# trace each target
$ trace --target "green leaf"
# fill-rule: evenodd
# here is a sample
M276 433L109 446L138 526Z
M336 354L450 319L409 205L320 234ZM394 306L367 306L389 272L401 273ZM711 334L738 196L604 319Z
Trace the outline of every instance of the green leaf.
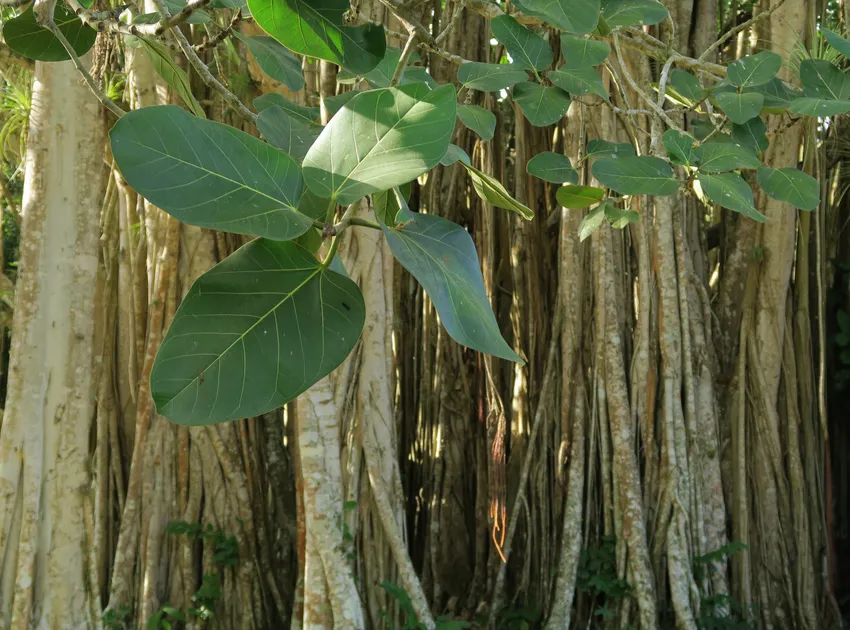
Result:
M668 91L671 87L678 95L687 100L689 104L700 102L705 98L706 92L700 85L696 77L690 73L677 69L673 69L670 73L668 80Z
M792 113L811 116L822 117L834 116L850 112L850 100L830 100L818 98L810 98L806 97L795 100L791 105L791 109Z
M148 54L154 69L157 73L174 91L194 114L202 118L206 117L203 109L193 94L188 75L185 71L176 64L167 48L155 40L149 40L145 38L138 38Z
M769 51L764 51L757 54L743 57L729 64L727 71L727 80L731 83L740 87L757 86L768 82L774 78L782 66L782 59L780 55Z
M379 222L390 227L395 227L399 224L404 224L414 219L415 215L409 209L404 193L400 188L397 187L389 191L383 191L372 195L374 213ZM406 186L408 196L410 191L410 185Z
M818 181L809 175L795 168L778 168L760 167L758 171L758 182L767 195L779 201L784 202L806 211L811 211L816 209L820 203L820 187Z
M603 0L602 7L602 14L608 26L612 29L618 27L638 25L655 25L666 19L669 13L662 3L652 0Z
M469 173L473 183L473 186L479 196L489 203L497 207L518 213L526 220L530 220L534 218L534 213L531 209L514 199L507 191L499 181L479 170L467 162L461 161L461 163Z
M70 56L60 42L50 30L39 25L31 7L20 15L4 22L2 32L4 43L14 52L24 57L38 61L53 62L69 60ZM60 31L66 38L78 56L84 55L94 44L98 32L83 24L76 15L62 4L55 6L54 21Z
M458 70L458 81L467 88L487 92L496 92L528 80L528 73L517 64L492 64L473 62L462 63Z
M600 9L600 0L520 0L513 2L524 14L540 18L557 29L577 34L591 33L597 26Z
M708 137L714 130L714 128L710 121L703 119L698 119L691 121L690 126L692 132L697 140L701 141Z
M319 126L320 110L318 107L309 107L297 104L276 93L267 93L256 98L253 102L254 107L260 112L267 108L274 106L278 106L293 118L306 124Z
M585 215L579 226L579 235L580 241L584 241L597 229L605 222L605 211L606 203L602 203Z
M568 157L564 155L552 152L543 152L531 158L528 162L526 169L527 173L545 181L561 184L565 183L578 184L578 173L573 167Z
M769 143L766 132L766 126L764 122L759 116L742 125L737 124L733 124L732 131L732 139L741 146L750 148L761 154L768 149Z
M743 93L757 92L764 95L764 100L763 109L767 110L772 113L781 113L786 108L795 100L803 96L803 92L793 88L778 78L775 78L764 84L756 86L744 88Z
M623 209L616 207L612 202L607 202L603 204L604 208L604 214L606 219L611 226L618 229L622 229L639 221L639 217L638 213L632 210Z
M553 84L571 94L577 96L581 96L589 94L595 94L608 101L608 94L604 87L600 76L596 68L592 67L578 68L573 69L562 67L562 68L548 72L548 77Z
M744 215L759 222L764 222L767 218L756 209L753 203L753 196L751 188L741 176L735 173L726 173L714 175L699 172L698 179L701 189L710 200L721 206Z
M678 164L688 165L692 165L696 163L696 155L694 149L694 143L692 138L686 134L676 130L670 129L662 135L662 140L671 161Z
M302 192L302 179L297 165L289 156L266 143L230 126L196 117L177 106L151 106L126 113L114 126L110 133L113 155L124 177L131 187L154 204L181 221L207 228L287 240L303 234L312 224L312 220L297 212L296 208Z
M471 161L467 153L459 147L453 144L449 144L447 148L446 152L440 161L440 164L444 166L450 166L456 162L461 161L469 165Z
M299 213L311 218L324 220L326 218L331 201L327 198L320 197L305 187L299 201L298 208Z
M556 194L556 199L563 208L580 209L588 207L602 200L605 195L605 191L601 188L572 185L567 185L560 188Z
M714 173L731 171L738 169L757 168L760 164L760 160L750 148L746 148L732 142L709 142L697 147L696 152L699 162L699 171Z
M292 52L333 62L359 75L374 69L385 55L386 40L383 26L371 23L355 26L344 26L344 15L349 9L349 0L249 0L248 5L255 20L260 27Z
M324 103L330 116L334 116L349 100L358 94L358 90L352 90L332 96L324 97Z
M562 119L566 114L570 105L570 95L557 87L544 87L536 83L528 82L516 84L511 92L514 100L520 107L530 124L534 126L545 126L550 125Z
M445 329L454 340L467 347L508 360L522 363L521 359L503 339L487 296L474 243L468 232L460 226L435 215L418 214L402 228L394 229L382 226L389 245L396 258L419 282L431 299Z
M837 100L848 100L850 96L850 76L828 61L816 59L807 59L800 62L800 77L806 96L810 97Z
M291 92L296 92L302 89L305 83L300 59L271 37L261 36L246 36L233 29L233 34L247 45L262 71L274 80L284 84Z
M592 166L592 174L603 185L624 195L639 195L643 194L664 196L673 194L678 190L679 184L677 180L673 178L673 171L669 164L662 159L650 156L626 157L600 158Z
M612 157L631 156L635 156L636 153L633 145L628 143L616 143L600 139L590 139L587 144L586 158L603 156Z
M435 166L445 154L455 124L456 106L454 87L450 84L431 91L426 84L418 83L405 86L360 92L345 104L324 129L303 161L305 183L317 194L337 200L339 204L347 205L371 193L389 189L415 179Z
M759 115L764 101L764 95L757 93L751 93L741 94L734 92L716 94L716 102L730 120L734 123L743 124Z
M397 66L400 60L402 51L396 48L388 47L383 58L376 67L363 75L372 88L383 88L390 87L391 82ZM408 61L408 65L402 73L399 84L404 85L421 80L412 76L410 64L419 61L418 53L415 50Z
M486 141L492 139L494 135L496 124L496 117L492 112L482 107L471 105L462 104L457 106L457 116L465 126L474 131L481 139Z
M183 300L160 347L151 374L151 392L158 413L179 424L197 426L260 415L284 405L339 366L359 340L366 314L362 294L354 282L324 267L308 251L292 242L277 242L259 238L246 245L198 279Z
M824 37L831 46L845 57L850 58L850 41L827 29L821 27L821 32Z
M257 128L269 143L287 154L300 164L310 148L320 133L321 128L314 125L308 125L301 121L292 117L288 113L278 106L272 106L261 111L257 120Z
M604 63L610 52L610 47L606 42L564 33L560 37L561 48L564 61L564 68L584 68L590 66L596 66Z
M504 45L515 64L523 68L540 71L546 69L552 64L553 54L549 44L541 37L533 33L519 23L511 16L504 14L491 19L491 30L495 38Z

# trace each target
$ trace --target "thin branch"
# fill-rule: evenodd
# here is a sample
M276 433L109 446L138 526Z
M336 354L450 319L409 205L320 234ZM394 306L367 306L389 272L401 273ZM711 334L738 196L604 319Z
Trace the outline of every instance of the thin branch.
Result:
M659 92L657 104L660 109L664 106L666 95L666 91L670 70L678 55L676 54L672 54L665 64L660 75L659 88Z
M756 16L736 26L728 31L704 51L700 56L697 61L704 62L711 54L717 50L727 41L742 31L769 17L783 5L786 0L781 0L772 6L767 10L760 13Z
M242 19L242 9L240 8L233 17L230 24L213 37L204 41L200 44L192 46L194 50L199 53L204 52L215 47L229 36L238 22Z
M448 23L434 40L437 47L442 46L442 44L450 33L459 20L460 16L461 16L466 4L466 0L460 0L455 9Z
M128 7L125 5L105 12L95 12L85 8L76 0L65 0L67 4L81 20L85 24L99 32L112 32L127 35L160 37L165 31L186 21L196 11L207 5L211 0L197 0L188 3L186 7L174 16L160 8L160 21L150 24L127 24L117 18L119 14Z
M418 36L417 32L414 29L410 34L401 54L393 75L390 82L390 88L398 85L404 73L406 67L416 47L416 40Z

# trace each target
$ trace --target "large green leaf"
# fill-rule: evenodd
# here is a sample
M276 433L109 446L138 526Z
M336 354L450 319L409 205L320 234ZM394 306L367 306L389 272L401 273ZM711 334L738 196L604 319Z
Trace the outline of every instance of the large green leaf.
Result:
M773 113L782 113L794 100L803 96L803 92L790 86L778 78L775 78L770 81L761 85L744 88L743 93L757 92L764 95L764 100L763 109Z
M292 242L277 242L260 238L249 243L197 280L183 301L159 349L151 375L151 391L158 413L181 425L203 425L260 415L286 404L341 364L359 339L366 316L362 294L354 282L322 266L309 251Z
M417 178L437 164L446 152L455 123L456 105L454 86L446 85L432 91L423 82L404 86L360 92L345 104L324 129L303 160L304 179L308 187L321 196L336 199L340 204L347 205L371 193L389 189Z
M609 157L632 156L636 155L635 149L633 145L628 143L616 143L601 139L590 139L587 144L587 150L586 155L588 158L593 157Z
M561 184L565 183L578 184L578 173L573 167L568 157L562 154L547 151L537 154L527 162L526 172L545 181Z
M818 181L809 175L795 168L778 168L760 167L758 171L758 182L767 195L779 201L787 203L803 210L810 211L815 210L820 202L820 187Z
M850 41L827 29L821 28L821 33L832 47L839 52L845 57L850 58Z
M483 140L491 140L494 135L496 124L496 117L492 112L482 107L474 105L461 104L457 106L457 116L465 126L474 131Z
M418 280L433 303L442 324L450 336L462 345L505 359L522 363L521 359L503 339L487 296L474 243L468 232L460 226L435 215L416 214L412 220L403 227L394 229L382 226L392 252L402 265Z
M806 97L795 100L791 104L791 112L798 114L820 117L828 117L850 112L850 100L833 100L818 98L810 98Z
M781 67L782 63L781 56L770 51L764 51L757 54L743 57L729 64L727 71L727 80L733 84L740 87L757 86L768 82L774 78Z
M697 147L696 152L699 162L699 170L705 172L712 173L725 172L739 169L756 168L760 165L760 161L754 152L750 149L731 142L709 142Z
M590 33L596 28L600 11L600 0L520 0L513 2L524 14L537 17L560 30L567 31L571 33L580 34Z
M295 119L308 125L312 125L319 126L320 110L318 107L310 107L297 104L276 93L267 93L256 98L253 102L254 107L260 112L269 107L278 106Z
M350 100L357 95L358 91L356 90L351 90L336 95L323 97L323 102L330 116L334 115Z
M31 7L20 15L4 22L2 32L4 43L14 52L24 57L40 61L52 62L69 60L70 56L60 42L50 30L39 25ZM54 22L78 56L84 55L94 44L98 32L83 24L76 15L62 4L55 6Z
M602 15L609 28L614 28L623 26L644 25L652 25L662 22L668 15L668 11L663 4L654 0L602 0Z
M674 194L678 190L679 182L673 178L673 171L669 164L662 159L650 156L632 157L599 158L592 166L592 174L600 183L622 194L629 195L637 195L641 194L665 196Z
M473 62L468 62L461 65L458 70L458 81L468 88L486 92L496 92L510 87L521 82L527 81L528 73L520 66L516 64L492 64Z
M734 142L744 147L747 147L761 153L768 149L769 143L766 132L766 126L764 122L760 117L756 117L741 125L737 124L733 124L732 133L732 138Z
M802 84L807 96L817 98L840 100L850 99L850 76L828 61L817 59L806 59L800 63L800 75Z
M402 51L397 48L387 47L384 57L376 67L363 75L363 78L367 80L372 88L383 88L390 87L392 79L401 56ZM416 71L415 67L411 67L409 64L414 63L419 60L418 54L414 51L408 61L408 65L400 76L399 84L404 85L422 80L414 76ZM424 67L419 69L424 71Z
M257 120L257 127L263 136L268 142L300 163L320 133L321 127L306 124L302 121L294 118L278 106L272 106L261 111Z
M604 63L610 52L610 47L606 42L564 33L561 35L560 40L562 53L564 60L564 68L584 68L590 66L596 66Z
M741 176L735 173L727 173L712 175L704 173L698 173L698 180L702 191L714 202L721 206L742 214L759 222L764 222L767 218L755 208L753 202L753 196L751 188Z
M132 188L156 205L181 221L207 228L284 240L291 239L305 232L313 221L296 211L302 191L302 179L297 165L289 156L266 143L230 126L196 117L177 106L151 106L129 112L118 121L110 132L112 153L124 177Z
M605 191L601 188L572 185L567 185L560 188L556 193L556 199L564 208L579 209L585 208L602 200L605 195Z
M491 29L495 38L504 45L516 65L526 69L541 71L549 67L553 60L553 53L548 43L541 37L533 33L519 23L511 16L504 14L491 19Z
M733 123L742 124L758 116L761 111L764 100L764 95L757 93L747 93L741 94L734 92L729 92L716 95L716 102L726 115Z
M571 94L577 96L581 96L589 94L595 94L608 101L608 94L603 85L598 70L592 66L583 68L569 68L563 67L559 69L548 72L548 77L553 84Z
M677 69L673 69L669 76L667 87L668 93L672 87L672 90L689 104L697 103L705 98L706 92L700 85L698 80L693 74Z
M284 84L291 92L296 92L302 89L305 83L300 60L292 53L271 37L261 36L246 36L233 29L233 34L246 44L255 58L262 71L274 80Z
M684 133L671 129L662 135L662 141L668 153L668 156L672 162L685 165L694 165L697 161L694 146L693 138Z
M300 54L330 61L344 67L358 75L374 69L385 55L386 40L383 26L371 23L355 26L344 26L344 15L349 9L349 0L249 0L248 5L257 24L288 49Z
M167 48L157 41L144 38L138 38L140 43L146 49L154 69L157 73L174 91L194 114L202 118L206 117L203 108L194 96L188 76L184 70L176 64Z
M535 213L529 208L512 197L498 180L474 167L467 161L460 159L460 163L466 168L472 180L474 189L479 196L489 203L497 207L515 212L527 220L533 219Z
M512 95L515 102L519 105L529 122L535 126L546 126L561 120L566 114L571 103L569 94L557 87L543 87L537 83L523 82L513 86Z

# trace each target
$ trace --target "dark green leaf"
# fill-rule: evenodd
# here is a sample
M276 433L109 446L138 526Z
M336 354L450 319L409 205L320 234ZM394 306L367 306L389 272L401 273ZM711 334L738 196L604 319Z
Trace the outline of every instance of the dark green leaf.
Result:
M592 174L600 183L624 195L638 195L643 194L664 196L673 194L678 190L679 184L677 180L673 178L673 171L669 164L662 159L650 156L626 157L600 158L592 166Z
M522 363L520 358L503 339L487 296L474 244L468 232L462 227L435 215L418 214L402 228L393 229L384 226L383 230L393 254L406 269L417 279L431 299L445 329L452 338L463 345L501 358Z
M699 160L699 170L704 172L713 173L732 171L738 169L757 168L760 164L760 160L752 150L731 142L708 142L697 148L696 153Z
M807 59L800 62L800 78L807 97L837 100L848 100L850 96L850 76L828 61L816 59Z
M320 111L319 107L309 107L297 104L276 93L267 93L256 98L253 102L254 107L260 112L267 108L274 106L278 106L295 119L309 125L319 125Z
M276 81L280 82L294 93L304 88L305 82L301 66L301 60L271 37L261 36L246 36L233 29L233 34L246 44L255 58L262 71Z
M751 188L741 176L735 173L726 173L714 175L699 172L698 179L701 189L709 199L721 206L742 214L759 222L764 222L767 218L755 208L753 202L753 196Z
M587 144L587 157L615 157L636 156L634 146L628 143L616 143L600 139L590 139Z
M203 109L193 94L188 75L174 61L168 49L157 41L139 38L139 40L146 50L148 54L154 69L157 73L174 91L194 114L202 118L206 117Z
M771 81L776 75L782 64L782 57L770 51L764 51L757 54L743 57L729 64L727 71L727 80L734 85L741 87L757 86Z
M733 124L732 133L732 138L737 144L754 150L760 153L764 152L768 147L769 143L766 132L766 126L764 122L759 116L742 125L737 124Z
M110 132L113 155L124 177L133 189L180 221L212 229L286 240L301 235L312 225L312 221L295 210L302 193L302 179L297 165L289 156L266 143L230 126L196 117L177 106L151 106L129 112L118 121Z
M513 3L525 14L538 17L560 30L578 34L590 33L596 28L600 10L600 0L520 0Z
M748 93L742 94L731 92L729 93L721 93L716 96L716 102L730 120L734 123L743 124L759 115L764 101L764 95L757 93Z
M345 104L324 129L302 162L306 185L321 196L336 199L340 204L347 205L371 193L389 189L415 179L435 166L445 154L455 124L456 106L454 86L446 85L432 91L425 84L418 83L404 86L360 92Z
M764 84L756 86L744 88L743 93L757 92L764 95L764 101L763 108L773 113L780 113L791 104L791 102L803 96L802 92L791 87L779 78L775 78Z
M562 54L564 58L564 64L563 68L584 68L590 66L596 66L604 63L610 52L610 47L606 42L573 35L565 33L561 35L560 39Z
M465 161L461 160L461 163L469 173L473 183L473 186L479 196L486 201L497 207L515 212L527 220L533 219L534 213L531 209L514 199L507 191L500 182L491 176L484 173Z
M601 188L572 185L567 185L560 188L556 194L557 201L565 208L578 209L586 208L602 200L605 195L605 191Z
M330 116L334 115L352 98L359 92L356 90L351 90L337 95L325 97L324 100L324 104L328 111Z
M496 124L496 118L494 114L488 110L479 106L462 104L457 106L457 116L465 126L472 130L483 140L491 140L494 135Z
M528 73L517 64L492 64L472 62L461 64L458 70L458 81L468 88L486 92L495 92L512 86L528 79Z
M826 117L833 116L850 112L850 100L830 100L818 98L801 98L791 102L791 111L796 114L820 117Z
M300 164L321 131L321 127L306 124L302 121L294 118L278 106L272 106L261 111L257 120L257 127L263 136L268 142L294 159Z
M709 120L702 119L698 119L691 121L690 126L695 138L701 141L708 137L714 130L714 128Z
M616 207L612 202L607 202L603 204L605 217L611 226L618 229L622 229L631 224L637 223L639 219L638 213L632 210L623 209Z
M779 201L787 203L803 210L810 211L815 210L820 202L820 187L818 181L809 175L795 168L778 168L760 167L758 171L758 182L767 195Z
M603 0L602 7L602 14L609 28L638 25L651 25L660 23L668 16L668 12L664 5L654 0Z
M295 398L342 363L360 337L365 317L363 297L355 282L323 267L310 252L293 243L260 239L252 241L199 278L184 298L159 349L151 375L151 391L158 413L181 425L203 425L260 415L276 408Z
M821 33L832 47L839 52L845 57L850 58L850 41L827 29L821 28Z
M564 155L552 152L543 152L529 159L526 169L527 173L546 181L561 184L565 183L578 184L578 173L573 167L568 157Z
M693 138L681 132L671 129L664 133L662 140L671 161L678 164L691 165L696 164L696 155L693 147L694 143Z
M596 68L592 67L578 68L573 69L562 67L562 68L548 72L548 77L553 84L571 94L577 96L581 96L589 94L595 94L608 101L608 94L604 87L600 76Z
M579 235L580 241L584 241L597 229L605 222L605 211L606 203L602 203L587 214L582 220L579 226Z
M374 69L384 56L386 45L385 35L383 26L371 23L355 26L344 26L344 15L349 9L349 0L249 0L248 5L255 20L259 26L287 48L299 54L326 60L342 66L359 75Z
M689 104L696 103L704 99L707 92L700 86L699 82L695 76L685 71L673 69L669 75L668 84L668 92L671 87L678 95L687 100Z
M467 164L470 164L470 159L467 153L459 147L453 144L449 144L445 153L439 162L444 166L450 166L456 162L461 161Z
M416 217L410 210L402 190L395 188L389 191L382 191L373 195L373 207L376 217L381 223L390 227L395 227L399 224L405 224ZM410 186L408 184L407 188L409 193Z
M302 214L313 219L320 219L324 220L326 218L331 201L327 198L320 197L305 187L299 202L298 207L298 211Z
M535 126L545 126L550 125L562 119L570 107L570 95L557 87L544 87L536 83L528 82L516 84L512 91L512 97L519 106L530 123Z
M376 67L363 75L363 78L366 79L373 88L383 88L390 87L391 81L401 56L401 50L396 48L388 47L383 58ZM403 85L421 80L409 75L412 69L409 64L419 61L419 55L414 51L408 62L408 66L402 74L399 83Z
M543 70L549 67L553 60L553 53L548 43L541 37L533 33L519 23L511 16L504 14L491 19L491 30L495 38L504 45L516 65L526 69Z
M50 30L39 25L31 7L23 13L4 22L2 32L4 43L14 52L24 57L38 61L53 62L71 59L66 50ZM71 11L62 4L55 6L54 22L78 56L84 55L94 44L98 32L87 26Z

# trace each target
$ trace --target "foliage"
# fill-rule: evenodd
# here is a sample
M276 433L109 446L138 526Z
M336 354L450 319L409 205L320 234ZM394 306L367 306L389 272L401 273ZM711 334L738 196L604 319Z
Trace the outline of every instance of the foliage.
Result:
M392 598L400 608L404 621L403 625L397 628L393 627L388 613L384 611L380 614L387 622L389 630L426 630L426 625L420 622L413 607L411 600L406 590L390 581L382 581L380 585ZM436 630L462 630L471 626L466 621L455 620L445 617L438 617L436 620Z
M700 602L700 614L697 621L700 630L753 630L758 627L756 623L757 617L752 610L742 606L738 600L727 594L721 594L703 595ZM693 563L695 578L699 583L719 570L717 563L723 562L729 557L748 550L747 544L734 541L717 549L700 556L695 557Z
M578 590L588 593L596 606L594 616L599 617L600 623L617 616L620 603L631 596L631 587L627 581L618 577L616 562L616 538L612 536L604 536L599 547L587 547L582 550L579 561L576 585Z

